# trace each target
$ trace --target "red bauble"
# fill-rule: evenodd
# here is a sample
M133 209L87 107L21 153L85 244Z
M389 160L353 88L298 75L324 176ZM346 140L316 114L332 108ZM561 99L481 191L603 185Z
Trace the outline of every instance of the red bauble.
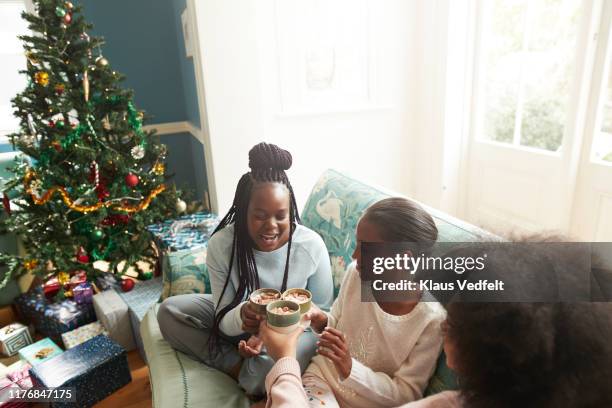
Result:
M132 173L129 173L125 178L125 180L126 184L130 187L134 187L139 183L139 179L138 176Z
M64 23L68 25L69 24L70 24L72 20L72 16L71 13L67 13L64 17Z
M125 292L127 292L133 289L134 285L134 281L133 280L128 278L129 279L123 279L121 283L122 290Z
M76 260L81 263L89 263L89 257L87 253L83 250L81 250L76 256Z

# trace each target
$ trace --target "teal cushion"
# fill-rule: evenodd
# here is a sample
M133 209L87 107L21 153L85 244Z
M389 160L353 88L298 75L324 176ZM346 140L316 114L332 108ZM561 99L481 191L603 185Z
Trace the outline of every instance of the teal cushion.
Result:
M187 294L210 293L210 281L206 264L207 246L201 246L191 249L186 249L172 252L168 251L165 252L162 259L163 283L162 299L176 295Z
M456 390L458 387L456 375L454 373L446 364L445 352L442 352L439 357L437 362L435 371L429 381L428 387L426 389L424 395L426 397L447 390Z
M359 219L365 209L373 203L388 196L388 195L356 180L352 179L332 170L327 170L319 179L313 189L301 214L302 223L315 231L321 236L327 247L331 261L336 297L347 266L351 261L351 257L356 245L355 236L355 230Z

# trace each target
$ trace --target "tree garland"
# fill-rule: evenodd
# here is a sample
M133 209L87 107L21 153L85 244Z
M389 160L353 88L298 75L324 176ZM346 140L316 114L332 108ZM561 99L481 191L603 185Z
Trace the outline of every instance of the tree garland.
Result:
M76 204L70 197L65 188L60 186L55 186L46 191L44 195L39 198L30 185L32 180L36 178L36 174L31 169L27 169L24 179L24 187L26 191L32 198L35 204L42 205L46 203L51 199L55 192L58 192L66 206L75 211L83 213L88 213L98 210L103 207L109 207L115 210L130 213L134 213L146 210L154 198L166 189L166 185L162 184L153 189L146 198L136 205L123 205L117 202L112 201L100 202L89 206Z

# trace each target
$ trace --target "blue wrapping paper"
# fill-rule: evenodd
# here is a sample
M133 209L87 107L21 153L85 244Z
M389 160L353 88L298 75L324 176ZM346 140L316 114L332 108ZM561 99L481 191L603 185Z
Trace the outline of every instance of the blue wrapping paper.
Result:
M67 407L89 407L100 401L130 382L131 376L125 350L106 336L99 335L66 351L62 354L52 359L38 365L30 370L32 381L35 387L49 388L56 387L74 387L76 394L76 402L68 403L53 403L54 407L62 408Z
M68 299L58 302L52 303L47 300L43 294L41 288L38 288L31 292L25 293L16 298L14 303L20 315L25 322L34 324L37 331L46 336L51 338L58 343L61 342L61 334L96 320L95 312L92 304L90 303L79 305L75 301Z
M154 236L155 241L159 248L163 250L176 251L206 245L212 233L218 224L220 220L216 215L208 213L196 213L177 218L173 220L168 220L162 223L148 226L147 228Z
M148 310L159 301L162 291L162 279L159 277L146 281L142 281L136 284L132 290L128 292L118 292L122 299L128 307L128 311L134 340L139 351L144 361L146 362L146 357L140 333L140 324Z

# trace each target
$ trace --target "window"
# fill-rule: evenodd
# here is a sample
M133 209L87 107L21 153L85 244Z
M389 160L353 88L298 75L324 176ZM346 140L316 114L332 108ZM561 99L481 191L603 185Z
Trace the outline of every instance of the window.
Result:
M27 83L26 76L18 72L25 68L26 64L22 43L16 36L27 33L27 23L21 18L21 14L26 8L25 1L9 0L0 0L0 62L0 101L0 142L6 142L6 135L19 130L19 120L14 117L11 99L24 89Z
M603 105L601 109L601 123L595 133L592 151L592 160L612 163L612 71L610 67L612 60L610 41L608 38L608 51L606 69L607 71L601 84L605 87L600 94L601 102Z
M476 59L477 69L475 78L477 90L476 138L557 152L561 147L568 114L582 4L582 0L480 0L478 10L477 49Z

